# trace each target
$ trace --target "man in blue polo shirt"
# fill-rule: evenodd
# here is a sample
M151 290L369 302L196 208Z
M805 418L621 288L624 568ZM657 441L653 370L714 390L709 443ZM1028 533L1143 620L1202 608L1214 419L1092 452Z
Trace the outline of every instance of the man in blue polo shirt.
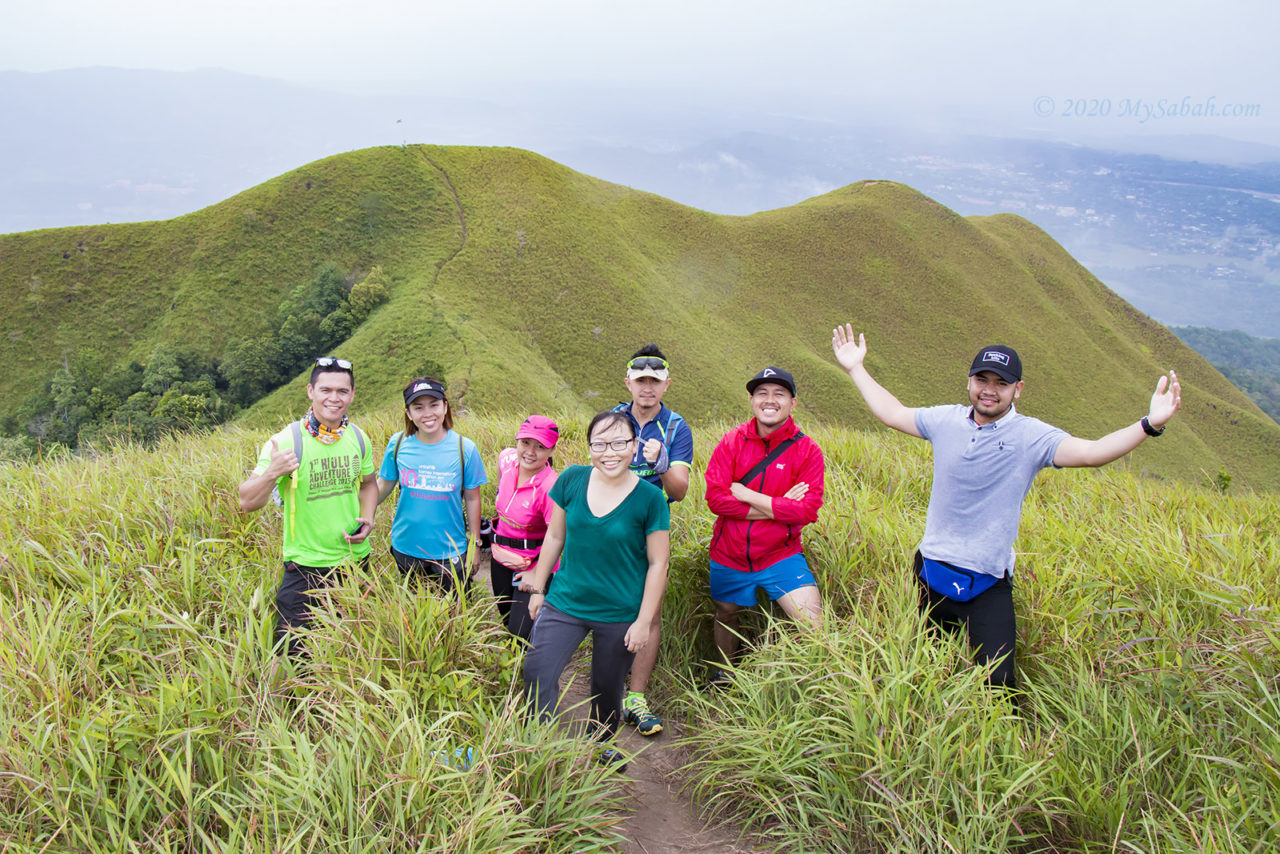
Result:
M628 414L633 423L637 434L636 452L630 467L640 477L664 490L669 503L681 501L687 493L692 465L693 439L687 422L663 404L661 400L671 383L667 360L655 344L651 343L637 351L627 363L625 382L632 396L632 402L617 405L614 410ZM638 652L632 665L630 689L624 701L624 722L635 726L641 735L651 736L663 731L662 719L649 709L644 693L656 662L660 637L660 611L653 616L648 644Z
M934 474L924 536L914 559L914 572L920 584L920 606L933 624L952 629L965 628L978 664L994 663L990 683L1013 689L1015 625L1011 583L1014 569L1013 543L1017 534L1022 503L1036 474L1045 467L1098 467L1126 455L1149 437L1159 436L1180 405L1180 384L1174 372L1160 377L1146 416L1097 440L1082 440L1039 420L1019 414L1013 404L1023 389L1021 360L1013 349L999 344L983 348L971 363L968 384L969 405L907 408L870 376L864 364L867 349L864 334L855 338L851 324L833 329L833 348L838 362L849 374L872 413L885 425L934 444Z

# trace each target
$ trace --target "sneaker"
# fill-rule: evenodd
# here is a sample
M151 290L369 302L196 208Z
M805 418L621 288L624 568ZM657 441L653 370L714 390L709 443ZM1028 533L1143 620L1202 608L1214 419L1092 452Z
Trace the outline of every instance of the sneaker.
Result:
M709 693L726 690L733 685L733 675L722 669L716 669L714 675L703 687L704 692Z
M642 695L638 696L632 695L625 699L623 705L623 721L636 727L638 733L643 736L652 736L660 733L663 729L662 719L648 709L647 701Z
M626 757L620 750L614 749L606 749L598 753L596 758L599 764L611 767L612 770L618 773L622 773L626 771L628 764Z

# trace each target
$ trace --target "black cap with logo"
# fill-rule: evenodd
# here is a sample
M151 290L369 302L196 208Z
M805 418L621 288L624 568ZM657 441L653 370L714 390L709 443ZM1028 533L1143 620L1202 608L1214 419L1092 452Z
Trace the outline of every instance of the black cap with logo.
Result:
M1005 345L993 345L984 348L975 357L970 369L969 377L984 371L991 371L1010 383L1015 383L1021 380L1022 368L1020 359L1016 351Z
M796 387L793 377L789 372L779 368L770 366L763 369L747 382L746 387L749 393L753 393L758 386L765 383L775 383L788 389L792 396L796 397Z

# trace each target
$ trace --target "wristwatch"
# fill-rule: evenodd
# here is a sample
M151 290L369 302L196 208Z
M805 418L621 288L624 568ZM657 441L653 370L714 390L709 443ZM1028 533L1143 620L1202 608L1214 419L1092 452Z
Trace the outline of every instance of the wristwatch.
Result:
M1144 415L1139 422L1147 436L1156 437L1162 435L1165 429L1164 427L1157 429L1150 423L1148 416Z

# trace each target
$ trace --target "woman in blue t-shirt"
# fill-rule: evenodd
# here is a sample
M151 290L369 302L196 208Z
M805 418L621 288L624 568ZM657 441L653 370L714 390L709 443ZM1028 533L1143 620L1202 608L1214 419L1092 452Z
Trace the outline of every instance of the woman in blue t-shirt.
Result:
M447 592L457 585L469 587L478 548L474 540L480 528L480 486L487 482L484 466L475 444L452 430L452 415L443 384L432 377L417 377L404 388L405 430L390 437L377 480L381 500L386 498L397 484L401 489L391 532L391 552L401 572L431 579Z
M535 620L524 668L526 691L544 717L554 713L559 697L559 679L569 660L589 632L593 635L591 670L591 723L601 741L611 739L618 729L625 679L635 653L647 644L650 625L665 592L669 554L669 512L663 491L637 477L630 467L636 440L633 424L626 414L609 411L596 415L587 431L591 465L566 468L549 494L555 505L530 584L529 614ZM605 750L600 760L621 765L621 758L615 750ZM546 583L558 558L560 562L554 587L548 594Z

